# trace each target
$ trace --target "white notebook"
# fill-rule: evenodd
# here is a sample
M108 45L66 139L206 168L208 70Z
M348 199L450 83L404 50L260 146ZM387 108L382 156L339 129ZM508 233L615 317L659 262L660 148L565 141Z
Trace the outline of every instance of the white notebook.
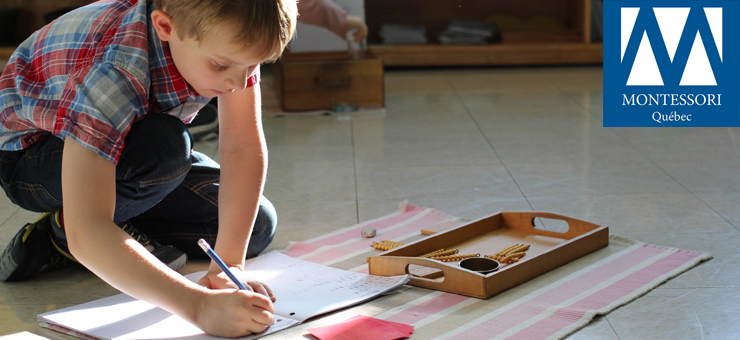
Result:
M269 285L278 300L274 303L276 323L264 332L241 338L244 339L255 339L301 323L309 318L363 302L400 286L408 282L408 275L388 277L377 276L350 272L290 257L279 252L275 251L247 261L245 269L251 277ZM38 315L38 319L45 327L80 337L90 337L100 339L172 339L185 338L189 340L210 339L221 339L208 335L190 323L162 309L124 294L114 296ZM205 272L198 272L185 276L195 282L202 277Z

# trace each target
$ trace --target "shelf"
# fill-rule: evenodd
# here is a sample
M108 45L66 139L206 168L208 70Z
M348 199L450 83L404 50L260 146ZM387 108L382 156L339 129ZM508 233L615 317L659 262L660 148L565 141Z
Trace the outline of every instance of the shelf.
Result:
M591 0L470 0L462 2L451 2L447 0L406 0L402 1L365 1L366 18L370 33L368 37L369 49L388 66L444 66L467 65L546 65L569 64L601 64L603 59L603 43L591 43ZM427 37L434 41L451 20L495 21L496 16L518 21L526 28L517 28L508 23L508 30L502 30L502 35L508 33L510 38L520 40L505 40L501 43L471 46L430 44L424 45L381 45L381 38L378 33L383 24L424 25L427 29ZM552 23L561 23L556 28ZM540 25L539 29L534 29L535 25Z
M370 45L369 49L379 58L383 60L384 66L441 66L464 65L543 65L566 64L598 64L603 62L603 43L533 43L531 44L499 44L466 46L456 45Z

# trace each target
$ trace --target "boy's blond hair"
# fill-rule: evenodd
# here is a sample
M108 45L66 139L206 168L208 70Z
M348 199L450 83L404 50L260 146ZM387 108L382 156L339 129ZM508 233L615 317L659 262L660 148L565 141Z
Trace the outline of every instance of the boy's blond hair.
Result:
M235 37L235 43L243 44L245 50L250 47L259 46L263 49L260 54L263 59L274 60L278 58L291 39L295 31L297 11L295 0L154 0L155 8L164 11L169 15L178 34L183 37L193 38L201 42L211 33L222 34L228 29Z

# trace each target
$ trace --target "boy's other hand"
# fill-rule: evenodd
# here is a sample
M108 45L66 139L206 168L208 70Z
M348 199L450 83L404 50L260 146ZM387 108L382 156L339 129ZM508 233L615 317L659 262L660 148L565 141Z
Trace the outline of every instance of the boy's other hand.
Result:
M269 299L264 295L242 290L210 289L198 312L196 325L208 334L216 336L234 338L265 331L270 325L274 324L274 308Z
M256 293L261 294L268 298L273 302L277 301L270 287L265 284L250 278L240 267L230 267L232 272L247 288ZM199 285L212 289L239 289L236 285L226 274L219 270L218 272L209 272L202 278L198 282Z
M347 18L347 30L351 31L352 30L357 30L353 34L354 38L354 42L357 43L363 40L367 37L368 33L368 28L360 17L348 15Z

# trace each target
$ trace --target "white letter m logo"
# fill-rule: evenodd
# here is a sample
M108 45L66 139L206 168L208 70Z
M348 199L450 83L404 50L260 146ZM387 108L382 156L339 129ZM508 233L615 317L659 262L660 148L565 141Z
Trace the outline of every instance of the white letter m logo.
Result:
M708 39L709 32L702 33L702 28L708 24L719 58L722 63L722 7L703 7L706 23L686 26L692 9L687 7L653 7L655 21L651 20L650 13L643 13L640 17L642 34L635 34L639 43L626 86L664 86L664 78L660 71L682 72L678 86L718 86L702 36ZM621 12L621 61L626 63L625 54L629 50L634 51L630 46L630 42L641 8L637 7L622 7ZM659 49L655 55L651 41L658 46L665 45L665 50ZM690 47L678 48L685 43L691 43ZM685 28L687 32L685 38L683 33ZM694 13L693 18L698 18Z

